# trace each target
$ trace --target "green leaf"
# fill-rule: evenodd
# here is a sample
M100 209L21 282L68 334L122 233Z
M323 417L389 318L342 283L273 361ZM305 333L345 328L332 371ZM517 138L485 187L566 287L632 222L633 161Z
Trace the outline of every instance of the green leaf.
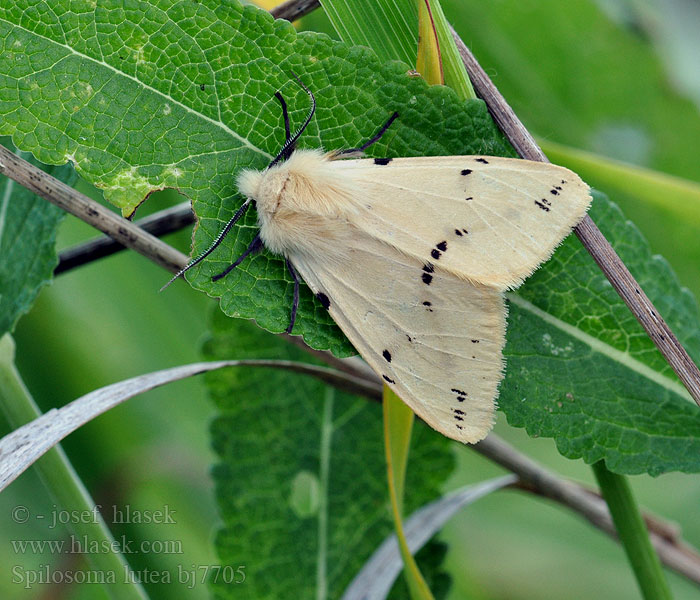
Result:
M174 3L170 0L133 1L126 12L120 0L102 0L81 26L74 11L29 10L30 0L22 0L0 8L0 35L10 59L0 63L3 93L0 109L0 133L12 134L17 145L53 165L73 160L79 173L104 191L107 198L129 213L153 190L171 186L191 198L200 223L195 236L195 256L208 247L241 203L235 192L235 175L243 167L264 168L283 145L284 137L280 107L273 94L280 89L289 104L292 125L299 126L309 110L309 98L292 78L292 70L312 89L318 100L318 113L301 139L300 146L355 147L373 135L395 109L402 117L371 150L374 155L506 154L509 150L480 101L461 102L449 88L430 87L410 74L406 64L382 62L367 48L350 48L321 34L297 34L291 25L253 7L242 8L236 0ZM244 251L255 234L256 217L251 210L240 227L236 227L212 256L189 277L195 287L221 299L221 308L229 315L255 319L261 327L277 332L285 330L289 323L293 286L282 261L266 252L246 261L220 282L210 281ZM354 351L320 304L304 286L295 332L312 345L344 356Z
M655 475L674 470L697 473L700 469L700 409L692 401L668 365L612 287L574 236L570 236L547 264L536 272L520 289L509 294L509 323L506 349L507 368L498 403L512 425L523 427L533 436L552 437L563 455L593 463L602 459L612 472L631 474L645 472ZM597 193L590 214L696 362L700 357L700 314L694 297L680 285L664 258L652 255L647 244L633 223L624 220L618 208L603 196Z
M238 369L206 377L209 390L220 411L212 427L214 448L220 460L213 471L223 525L215 541L222 565L246 565L245 585L211 584L216 598L339 598L370 555L392 530L383 446L381 405L331 390L314 379L272 371ZM412 511L440 495L439 489L453 468L452 443L420 424L413 429L411 464L406 476L406 511ZM272 357L309 361L309 355L245 322L229 319L219 313L214 315L213 336L205 345L206 357Z
M13 330L18 318L30 309L41 288L51 281L53 271L58 261L55 249L57 227L65 215L63 211L6 177L1 177L0 182L0 275L0 337ZM69 185L75 180L75 172L71 167L49 168L45 171Z

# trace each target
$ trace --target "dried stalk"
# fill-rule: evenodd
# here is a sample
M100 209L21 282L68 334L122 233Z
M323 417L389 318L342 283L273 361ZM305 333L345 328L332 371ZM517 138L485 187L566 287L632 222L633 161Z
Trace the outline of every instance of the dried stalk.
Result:
M319 0L289 0L272 9L270 12L275 18L280 18L293 21L311 12L320 6Z
M519 452L496 435L492 434L474 446L475 450L518 476L520 480L519 488L553 500L579 514L597 528L603 531L612 537L618 538L605 501L597 494L578 484L563 479ZM700 553L684 542L674 527L652 515L644 514L652 543L663 564L683 575L695 583L700 584Z
M21 158L0 145L0 172L23 186L110 236L121 244L134 250L174 274L187 264L187 257L183 254L140 228L136 225L113 212Z

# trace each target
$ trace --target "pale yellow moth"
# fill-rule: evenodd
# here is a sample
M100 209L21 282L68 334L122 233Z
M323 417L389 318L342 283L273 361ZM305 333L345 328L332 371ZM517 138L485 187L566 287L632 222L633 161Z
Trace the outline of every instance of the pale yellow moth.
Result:
M503 376L506 315L503 292L517 286L547 258L585 214L591 200L589 187L573 172L552 164L488 156L458 156L382 159L339 159L360 152L380 137L398 114L394 114L380 132L361 148L346 151L294 150L296 141L314 114L314 95L307 89L313 106L303 126L291 137L286 104L279 93L288 141L265 171L243 170L237 179L239 192L248 199L208 250L188 267L193 266L213 250L251 203L256 206L260 231L245 253L229 268L212 279L219 279L262 245L285 258L296 285L290 332L296 315L299 273L364 359L413 411L434 429L457 441L473 443L485 437L492 427L499 384Z

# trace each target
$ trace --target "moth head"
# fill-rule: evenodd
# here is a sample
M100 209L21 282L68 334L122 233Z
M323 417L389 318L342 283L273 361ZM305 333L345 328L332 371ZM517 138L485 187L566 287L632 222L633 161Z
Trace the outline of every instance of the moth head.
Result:
M285 183L289 176L288 169L285 164L275 166L264 171L259 171L250 169L242 170L237 179L238 190L244 196L253 200L259 214L266 216L274 214L278 207Z
M253 169L244 169L238 175L236 183L239 193L248 198L251 198L257 201L259 187L262 179L263 179L263 172Z

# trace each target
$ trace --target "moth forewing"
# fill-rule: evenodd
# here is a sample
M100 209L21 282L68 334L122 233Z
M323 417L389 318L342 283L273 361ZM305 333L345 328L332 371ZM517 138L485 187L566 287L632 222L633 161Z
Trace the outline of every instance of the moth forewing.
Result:
M460 277L504 290L517 286L545 260L584 216L591 200L589 188L576 174L565 168L550 164L509 158L474 156L453 156L347 161L338 162L337 168L357 181L363 197L371 199L371 208L358 214L355 224L375 237L421 260L432 263Z

